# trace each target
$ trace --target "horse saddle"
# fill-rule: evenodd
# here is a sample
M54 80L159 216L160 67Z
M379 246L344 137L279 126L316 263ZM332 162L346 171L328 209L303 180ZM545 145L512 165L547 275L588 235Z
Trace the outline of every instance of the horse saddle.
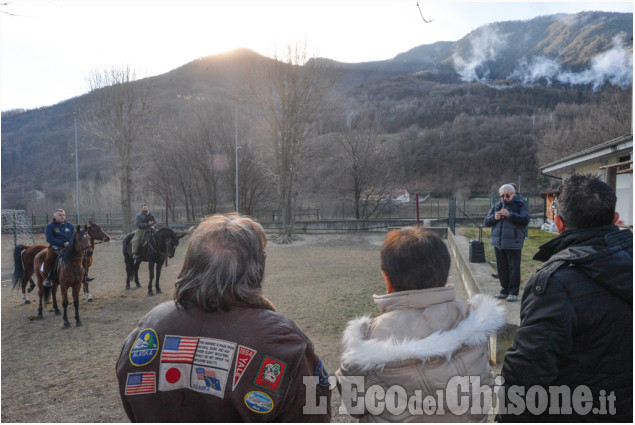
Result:
M139 256L143 248L145 248L148 244L151 236L156 230L149 228L145 230L145 231L142 235L137 250ZM131 243L128 247L128 251L131 256L132 256L132 245Z
M139 246L140 249L146 246L149 242L151 235L156 231L152 229L147 229L142 236Z

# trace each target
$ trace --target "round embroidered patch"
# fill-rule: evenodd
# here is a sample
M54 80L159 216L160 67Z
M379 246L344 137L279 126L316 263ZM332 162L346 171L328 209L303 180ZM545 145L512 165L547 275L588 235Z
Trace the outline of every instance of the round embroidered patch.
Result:
M157 334L153 329L148 328L141 331L137 337L129 354L129 358L132 365L137 366L143 366L149 364L156 356L158 352L159 346Z
M253 412L263 414L273 411L274 403L270 396L262 392L258 391L251 391L245 395L244 400L247 407Z

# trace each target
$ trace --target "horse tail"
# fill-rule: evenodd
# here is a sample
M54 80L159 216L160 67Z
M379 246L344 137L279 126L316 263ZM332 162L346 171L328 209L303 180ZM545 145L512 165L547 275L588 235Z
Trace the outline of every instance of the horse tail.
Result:
M44 297L45 303L49 303L51 296L52 289L49 285L49 287L44 287Z
M24 277L25 272L24 267L22 261L22 252L28 247L21 244L15 247L13 255L14 257L14 270L12 278L13 284L13 289L21 283Z

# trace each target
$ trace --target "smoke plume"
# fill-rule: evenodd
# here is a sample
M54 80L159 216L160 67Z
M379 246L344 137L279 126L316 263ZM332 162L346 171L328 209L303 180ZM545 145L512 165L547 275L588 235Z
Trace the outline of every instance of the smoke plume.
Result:
M622 37L618 36L613 39L613 48L595 57L589 69L576 73L562 70L561 66L555 60L543 57L537 57L528 62L525 58L520 62L516 70L506 77L511 80L517 80L526 85L535 83L543 79L550 83L555 81L566 84L577 85L592 85L593 90L597 90L606 82L625 88L633 84L633 54L625 49Z
M480 33L470 38L471 48L471 53L469 57L464 58L455 53L453 59L455 70L460 75L462 80L469 82L474 81L485 82L489 76L490 72L487 66L487 61L494 61L497 56L497 51L506 46L506 39L493 30L486 26Z

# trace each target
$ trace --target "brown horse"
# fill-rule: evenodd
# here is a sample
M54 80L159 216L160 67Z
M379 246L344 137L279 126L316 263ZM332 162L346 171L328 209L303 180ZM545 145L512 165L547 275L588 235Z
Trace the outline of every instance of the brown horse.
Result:
M110 241L109 235L105 233L99 225L90 220L88 225L84 227L84 231L86 232L90 239L90 244L93 251L95 247L95 241L106 242ZM84 260L85 274L83 285L84 294L87 298L87 302L93 302L93 299L89 292L88 281L93 280L88 277L88 272L93 263L93 256L86 256Z
M39 298L40 298L37 319L43 319L42 308L42 297L48 302L52 288L53 297L53 306L56 314L60 314L56 298L57 287L61 285L62 301L62 305L64 309L64 328L70 328L67 315L68 299L68 289L72 288L73 303L75 310L76 327L82 326L79 316L79 291L85 275L85 268L83 264L84 256L92 256L92 250L88 236L83 230L76 230L71 239L70 243L64 250L58 260L58 268L56 273L53 277L53 286L44 288L43 283L45 277L41 271L41 265L44 260L46 252L42 251L35 256L34 264L35 264Z
M47 245L41 244L34 245L17 245L14 249L14 272L12 278L14 290L18 284L21 284L22 298L25 304L31 304L26 294L26 288L27 282L31 283L27 292L31 293L35 286L32 276L34 272L34 259L37 254L47 248Z

